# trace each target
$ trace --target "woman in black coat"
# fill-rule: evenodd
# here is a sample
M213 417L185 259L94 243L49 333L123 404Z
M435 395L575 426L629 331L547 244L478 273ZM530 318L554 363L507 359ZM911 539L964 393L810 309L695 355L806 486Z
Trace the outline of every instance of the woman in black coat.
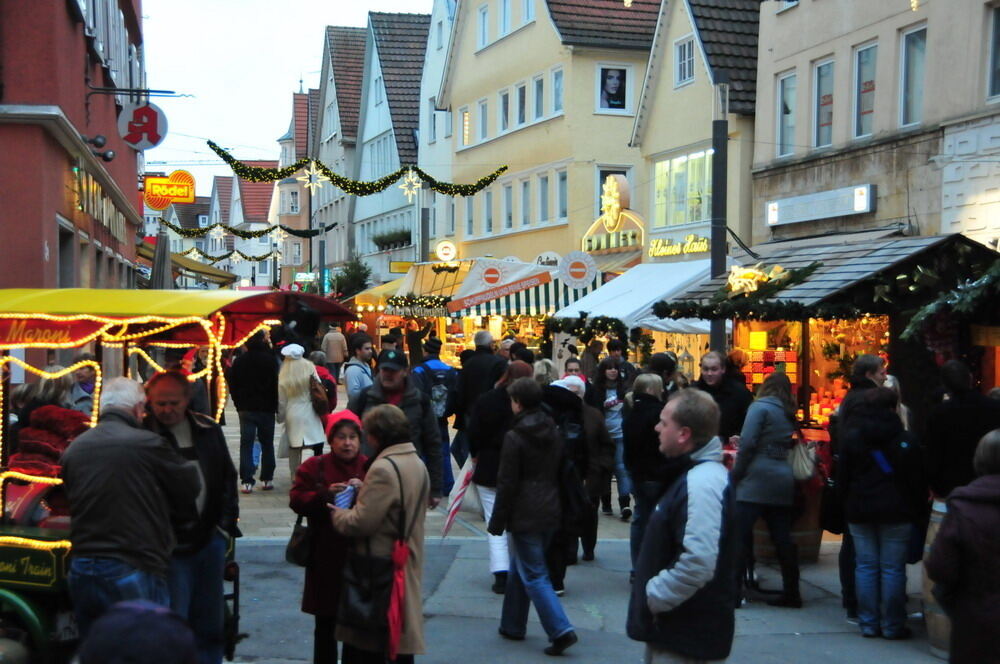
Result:
M506 387L517 378L532 376L533 370L531 366L521 361L515 361L509 365L494 388L482 394L473 406L466 421L466 428L471 456L475 464L472 481L476 486L484 512L484 520L488 523L491 518L496 498L497 476L499 468L503 441L513 422L513 415ZM494 575L493 592L503 595L508 574L509 557L506 537L489 537L490 571Z
M624 462L632 480L635 509L631 523L630 542L631 557L633 568L638 557L647 521L666 487L668 459L659 452L659 438L655 429L664 406L662 399L663 391L663 379L657 374L647 373L638 375L633 385L633 390L627 397L627 405L623 423L624 447Z
M928 489L923 476L921 454L913 434L904 430L897 412L897 396L890 388L878 387L867 391L844 432L837 474L837 486L843 491L846 518L856 549L856 586L859 624L862 634L867 637L881 636L890 640L907 638L912 634L906 624L906 561L913 525L927 501Z

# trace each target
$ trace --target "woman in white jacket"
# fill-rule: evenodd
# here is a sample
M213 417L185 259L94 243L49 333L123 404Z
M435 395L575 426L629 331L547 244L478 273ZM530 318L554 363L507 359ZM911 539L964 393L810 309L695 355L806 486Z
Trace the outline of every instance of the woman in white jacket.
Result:
M282 446L287 445L290 472L293 476L301 463L303 448L311 448L316 455L322 453L322 446L326 441L323 422L313 409L310 393L310 383L313 377L319 380L314 364L304 358L304 348L297 344L289 344L281 350L284 359L278 376L278 403L277 422L284 425Z

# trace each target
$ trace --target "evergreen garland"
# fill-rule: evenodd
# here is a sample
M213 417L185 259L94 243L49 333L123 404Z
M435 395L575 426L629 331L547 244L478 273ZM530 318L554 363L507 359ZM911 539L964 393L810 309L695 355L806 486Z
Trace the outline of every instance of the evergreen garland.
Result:
M225 233L233 235L242 239L257 239L280 229L290 235L301 238L311 238L327 232L337 226L338 222L334 222L322 228L302 230L293 228L282 224L272 226L258 230L239 230L221 223L215 223L202 228L192 229L183 228L161 219L160 222L173 232L186 239L201 239L207 236L216 228L222 228Z
M995 316L1000 304L1000 259L996 259L982 276L974 280L968 279L919 309L901 334L901 338L905 340L913 339L927 327L934 315L940 312L946 312L966 317L974 314L985 305L992 306Z
M303 157L291 165L281 168L270 168L249 166L238 160L210 139L208 145L221 159L227 163L238 177L251 182L271 182L288 178L301 169L309 165L311 158Z

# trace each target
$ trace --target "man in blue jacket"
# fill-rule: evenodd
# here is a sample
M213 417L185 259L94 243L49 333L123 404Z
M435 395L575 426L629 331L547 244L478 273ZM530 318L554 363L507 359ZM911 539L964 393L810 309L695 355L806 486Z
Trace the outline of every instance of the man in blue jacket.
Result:
M684 389L673 395L663 409L656 429L660 443L660 452L669 459L685 460L649 519L637 563L627 622L627 632L630 638L646 642L646 663L721 661L729 656L734 634L734 587L732 569L734 562L733 514L728 473L722 462L722 445L718 438L719 409L712 397L696 389Z

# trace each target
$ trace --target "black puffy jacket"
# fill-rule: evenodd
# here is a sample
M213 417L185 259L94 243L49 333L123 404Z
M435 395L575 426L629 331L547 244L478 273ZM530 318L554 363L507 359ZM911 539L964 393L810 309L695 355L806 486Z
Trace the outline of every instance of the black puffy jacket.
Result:
M659 438L655 428L659 421L664 406L661 400L649 394L635 394L632 407L626 411L623 423L624 459L626 467L634 481L664 481L667 474L667 460L659 451Z
M496 487L502 448L505 436L512 426L513 418L509 397L505 387L497 387L480 396L466 421L466 433L469 445L470 455L477 459L472 482L487 487Z

